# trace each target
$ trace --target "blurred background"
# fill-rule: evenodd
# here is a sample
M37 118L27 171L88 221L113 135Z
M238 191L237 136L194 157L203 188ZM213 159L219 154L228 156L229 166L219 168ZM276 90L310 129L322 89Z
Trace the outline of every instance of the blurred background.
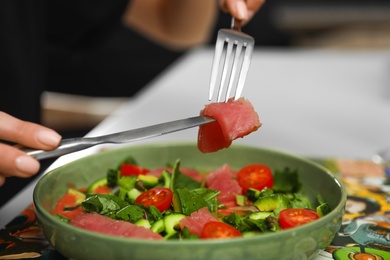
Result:
M131 30L122 24L118 24L115 29L96 44L87 48L72 48L68 46L52 44L50 48L50 53L49 93L45 93L42 98L45 124L64 132L81 131L87 131L93 127L127 98L133 96L143 87L185 52L165 48L147 39ZM350 50L359 49L371 50L382 49L390 49L390 2L385 0L268 0L251 22L244 27L243 31L253 36L257 47L276 48L334 48ZM229 27L231 18L228 14L220 12L218 20L207 44L213 48L217 31L221 28ZM73 120L71 125L67 119ZM70 97L69 94L78 94Z
M122 24L118 24L116 28L96 45L86 49L74 49L60 45L51 44L49 58L51 62L49 77L49 91L55 92L43 96L44 118L46 124L60 130L87 130L91 128L122 102L124 97L131 97L185 52L167 49L149 40L134 32ZM244 27L243 31L253 36L257 47L290 48L299 48L303 47L316 48L363 49L390 49L390 2L385 0L268 0L251 22ZM221 28L229 27L231 18L228 14L220 12L219 17L208 43L211 48L214 44L217 31ZM72 125L65 121L71 115ZM78 94L76 97L62 94ZM85 96L92 97L96 99L86 99ZM74 105L69 105L68 101L73 101Z
M137 95L138 91L153 80L171 64L187 52L186 51L168 49L145 38L127 27L122 23L118 23L111 32L95 43L83 47L59 44L53 40L49 47L49 89L42 95L42 119L44 124L60 132L64 138L83 136L125 101ZM377 50L390 49L390 1L380 0L268 0L264 6L242 30L254 37L258 48L327 48L349 50ZM15 191L25 186L31 180L10 178L1 190L0 205L4 204ZM221 12L206 45L213 49L218 30L230 26L231 16ZM49 18L56 20L62 10L54 11ZM53 161L42 162L42 171L53 162Z
M264 7L255 18L254 22L250 24L244 29L253 31L258 45L272 46L301 47L330 48L358 49L381 49L390 47L390 2L385 0L372 0L368 1L360 0L268 0Z

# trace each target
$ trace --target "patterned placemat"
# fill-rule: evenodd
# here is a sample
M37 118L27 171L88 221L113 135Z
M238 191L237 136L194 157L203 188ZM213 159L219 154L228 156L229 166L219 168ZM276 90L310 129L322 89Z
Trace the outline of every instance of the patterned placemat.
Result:
M357 259L370 259L381 260L390 259L390 168L367 161L342 159L315 160L322 164L335 174L346 185L348 196L345 215L343 221L342 226L331 244L321 252L314 260L334 259L338 260ZM43 236L36 219L33 204L25 209L0 231L0 259L65 259L48 242Z

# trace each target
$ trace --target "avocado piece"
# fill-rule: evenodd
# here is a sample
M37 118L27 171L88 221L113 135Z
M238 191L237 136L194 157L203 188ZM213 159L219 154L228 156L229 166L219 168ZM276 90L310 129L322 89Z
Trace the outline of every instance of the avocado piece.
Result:
M289 202L287 198L284 195L280 194L272 194L267 196L261 197L252 204L255 206L261 211L271 212L272 210L277 216L281 210L289 207Z
M236 195L236 201L237 205L241 206L245 206L246 205L247 197L243 195Z

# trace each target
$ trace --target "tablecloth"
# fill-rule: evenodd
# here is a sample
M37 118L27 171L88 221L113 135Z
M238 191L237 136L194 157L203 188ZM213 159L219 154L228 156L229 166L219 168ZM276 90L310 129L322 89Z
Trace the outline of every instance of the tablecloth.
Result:
M326 167L345 184L348 195L346 210L341 228L336 234L332 243L317 255L314 260L334 259L338 260L357 259L370 259L381 260L390 259L390 166L376 164L371 161L336 158L326 158L324 159L312 159ZM25 209L8 224L0 230L0 259L66 259L55 250L43 236L35 215L33 204Z

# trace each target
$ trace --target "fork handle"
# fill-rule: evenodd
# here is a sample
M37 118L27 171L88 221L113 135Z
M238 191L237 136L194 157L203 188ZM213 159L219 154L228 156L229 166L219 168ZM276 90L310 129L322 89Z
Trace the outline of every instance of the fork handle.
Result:
M241 31L242 24L242 20L234 18L235 17L232 17L231 24L231 29L238 31Z

